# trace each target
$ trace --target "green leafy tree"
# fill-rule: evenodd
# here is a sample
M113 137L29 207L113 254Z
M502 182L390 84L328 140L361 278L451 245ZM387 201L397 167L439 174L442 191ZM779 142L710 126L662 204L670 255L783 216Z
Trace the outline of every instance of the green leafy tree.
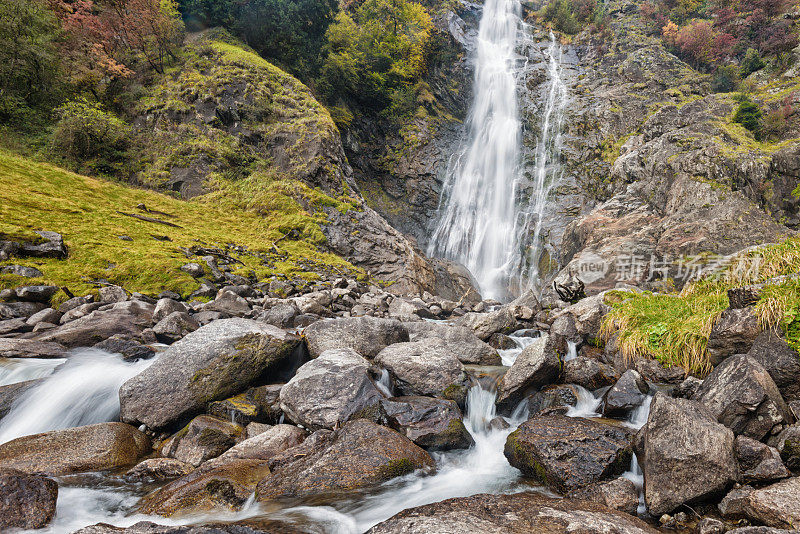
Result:
M758 51L752 48L748 48L741 63L740 73L742 77L747 77L752 73L762 69L765 65L764 61L762 60Z
M567 0L551 0L544 10L544 19L552 23L556 30L568 34L577 34L580 30L580 26L576 19L571 6Z
M745 94L741 94L738 98L740 103L734 116L733 121L740 124L753 133L756 139L760 139L762 132L762 121L763 115L760 107Z
M58 93L59 79L58 59L56 45L59 33L59 27L56 19L44 3L39 0L1 0L0 5L0 121L12 123L18 126L30 121L30 114L34 110L51 103Z
M729 93L734 91L738 88L739 82L739 71L734 65L725 65L717 68L712 78L711 87L712 91L719 93Z

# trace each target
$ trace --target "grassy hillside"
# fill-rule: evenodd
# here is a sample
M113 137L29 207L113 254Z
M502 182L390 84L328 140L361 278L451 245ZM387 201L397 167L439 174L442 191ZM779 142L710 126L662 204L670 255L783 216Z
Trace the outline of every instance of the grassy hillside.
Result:
M337 256L319 252L316 246L323 238L318 225L323 219L321 215L307 212L289 195L284 183L266 181L259 183L258 210L246 210L246 200L233 193L205 195L190 201L182 201L165 195L79 175L0 150L0 236L35 239L34 229L61 232L69 249L67 260L14 258L0 266L12 263L38 267L44 274L44 279L35 282L65 286L77 294L89 291L97 280L106 280L132 291L154 294L167 289L186 295L197 288L197 283L178 268L189 261L181 249L199 245L225 248L234 244L247 252L231 252L244 263L236 272L243 275L254 272L260 280L273 274L314 278L317 272L346 272L354 268ZM0 287L14 287L32 280L0 274ZM134 213L169 221L181 228L131 218L118 212ZM138 204L169 215L149 214L137 209ZM288 234L313 236L302 240L287 239ZM129 236L133 241L122 240L119 236Z

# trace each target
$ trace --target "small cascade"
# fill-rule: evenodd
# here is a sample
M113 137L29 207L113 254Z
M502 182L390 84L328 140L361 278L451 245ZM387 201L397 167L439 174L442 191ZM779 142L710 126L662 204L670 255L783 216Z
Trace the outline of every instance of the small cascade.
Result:
M60 358L56 359L20 358L0 358L0 386L8 385L12 384L46 377L52 374L55 369L60 365L66 362L66 359Z
M387 397L393 397L391 378L390 380L390 372L385 368L381 370L381 374L379 378L375 383L377 389Z
M538 333L533 336L529 334L533 331L529 330L513 332L508 336L515 344L514 348L506 349L501 349L497 351L500 356L502 365L510 367L516 360L519 354L526 348L534 343L539 337Z
M639 504L637 510L638 515L643 515L647 512L644 497L644 479L643 472L639 464L636 454L633 454L629 471L628 471L621 476L633 482L639 492ZM629 427L637 430L643 427L647 422L649 416L653 395L648 395L640 406L632 411L628 420L624 424Z
M564 358L564 362L569 361L577 358L577 343L572 341L567 341L567 353Z
M118 390L124 382L141 372L151 364L153 360L130 362L124 361L121 356L96 349L83 349L72 354L66 362L51 375L16 399L8 415L0 421L0 444L19 437L47 431L116 420L119 413L119 401Z
M599 409L602 402L602 396L596 396L590 391L580 386L572 385L577 391L577 402L575 406L570 406L566 414L569 417L580 417L585 418L600 417Z

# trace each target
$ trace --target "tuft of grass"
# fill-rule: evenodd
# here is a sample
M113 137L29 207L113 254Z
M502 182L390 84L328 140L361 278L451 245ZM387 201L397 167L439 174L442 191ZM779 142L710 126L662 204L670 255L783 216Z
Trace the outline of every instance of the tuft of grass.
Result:
M780 277L800 273L800 238L794 237L781 243L762 246L743 252L719 270L695 282L689 283L680 293L668 294L609 292L605 300L612 308L603 321L600 334L606 341L616 334L619 348L626 360L631 361L638 358L654 358L665 364L679 366L688 373L704 376L712 369L707 353L707 344L713 323L729 304L726 290L747 285L767 283L754 310L763 329L781 329L795 349L800 347L800 280Z
M75 294L90 293L96 280L104 280L147 295L170 289L186 296L197 288L197 282L178 268L189 260L181 250L196 245L221 247L243 262L234 272L246 276L253 274L260 280L273 275L311 279L319 277L318 272L358 273L357 269L340 257L319 251L318 245L325 241L318 226L324 217L316 212L315 191L303 186L291 187L279 181L260 180L257 194L242 185L239 196L226 194L231 188L184 202L163 194L79 175L0 150L0 234L20 238L35 239L34 230L51 230L62 234L69 249L69 257L65 260L30 258L14 258L1 264L21 264L39 268L44 274L44 279L29 279L0 274L0 288L36 283L47 283L69 288ZM168 221L181 227L177 228L140 220L123 215L119 211L150 216ZM171 216L147 214L136 209L139 204ZM343 210L350 203L330 200ZM232 250L231 245L244 246L244 252ZM308 200L299 203L300 194L308 195ZM157 240L153 236L164 236L170 240ZM128 235L132 241L118 239Z

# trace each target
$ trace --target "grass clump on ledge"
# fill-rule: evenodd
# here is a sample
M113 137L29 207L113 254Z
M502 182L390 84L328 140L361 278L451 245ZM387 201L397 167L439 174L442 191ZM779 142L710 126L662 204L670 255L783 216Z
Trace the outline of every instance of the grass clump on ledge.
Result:
M671 294L637 293L614 291L607 293L606 301L612 308L603 321L601 337L607 341L617 334L616 344L628 362L640 358L655 358L663 364L681 367L688 373L704 377L712 368L707 353L708 340L714 322L729 305L727 289L767 282L778 277L800 273L800 238L794 237L782 243L759 247L744 253L719 272L687 285L680 293ZM754 309L763 329L777 328L781 330L795 349L800 349L800 279L791 278L766 284ZM758 269L741 268L744 265L752 265L754 260L758 263Z
M37 162L0 150L0 236L35 239L34 230L49 230L61 233L69 250L68 259L12 258L0 265L19 264L39 268L45 277L30 279L7 274L0 275L0 288L47 283L69 288L75 295L92 291L95 280L105 280L130 290L152 295L170 289L186 296L198 287L198 282L178 269L182 265L200 258L187 258L180 249L198 245L225 248L230 244L246 248L247 252L234 255L243 262L235 272L244 276L254 273L259 280L272 275L314 279L319 271L349 273L355 271L352 265L336 255L320 252L317 245L324 239L318 226L322 216L307 211L290 195L285 184L262 183L258 209L253 206L244 206L222 194L201 196L189 201L182 201L163 194L78 175L50 165ZM135 213L164 220L181 227L173 227L125 216L118 212ZM139 204L170 215L147 214L136 209ZM119 236L129 236L132 241L122 240Z

